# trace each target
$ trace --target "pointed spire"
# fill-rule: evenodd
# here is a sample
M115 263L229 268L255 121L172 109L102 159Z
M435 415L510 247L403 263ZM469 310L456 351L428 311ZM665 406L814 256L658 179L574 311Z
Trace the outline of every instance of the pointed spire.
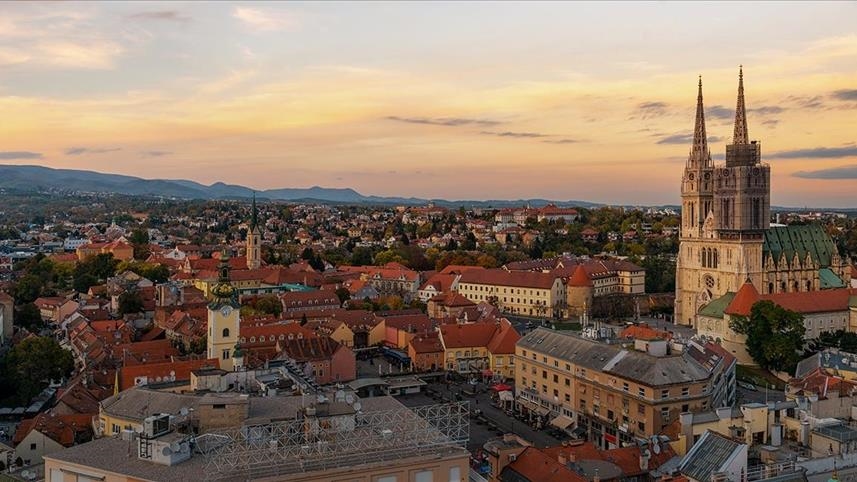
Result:
M252 203L252 209L251 222L250 229L252 230L256 228L258 220L257 210L256 203L256 195L254 190L253 194Z
M688 167L708 167L710 163L710 155L707 144L707 138L705 125L704 112L702 89L702 81L701 76L699 78L697 104L694 133L693 142L688 162Z
M746 113L744 96L743 73L743 66L739 66L739 80L737 104L735 118L735 122L733 140L733 144L748 144L749 140L747 128Z

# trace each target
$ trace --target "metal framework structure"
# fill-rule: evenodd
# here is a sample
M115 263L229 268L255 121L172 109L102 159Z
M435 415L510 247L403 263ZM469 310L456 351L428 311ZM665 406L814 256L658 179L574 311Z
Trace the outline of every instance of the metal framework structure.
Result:
M435 455L464 447L469 439L469 407L467 401L410 408L406 407L331 417L308 416L288 421L214 431L197 437L196 450L206 457L205 480L236 479L248 480L254 478L324 470L390 461L424 455Z

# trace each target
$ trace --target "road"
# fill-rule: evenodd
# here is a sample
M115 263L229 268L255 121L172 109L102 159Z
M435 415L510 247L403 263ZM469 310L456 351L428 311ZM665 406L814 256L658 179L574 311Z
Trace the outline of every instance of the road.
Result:
M477 449L481 448L488 439L499 436L505 433L515 433L539 447L557 446L562 441L541 430L536 430L523 421L510 417L503 411L493 405L488 387L481 383L476 386L452 383L448 386L441 383L433 383L424 388L432 389L444 398L435 399L423 393L398 396L397 400L407 406L412 407L447 402L457 399L456 395L462 393L462 390L471 390L475 388L479 393L472 396L462 395L462 401L468 401L471 412L477 409L481 410L485 422L472 417L470 427L470 440L466 448L473 453Z

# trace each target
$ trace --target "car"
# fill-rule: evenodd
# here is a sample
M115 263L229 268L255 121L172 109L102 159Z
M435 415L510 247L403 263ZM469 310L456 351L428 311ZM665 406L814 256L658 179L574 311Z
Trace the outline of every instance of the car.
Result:
M752 391L758 391L757 387L754 385L748 382L738 382L738 385L742 388Z

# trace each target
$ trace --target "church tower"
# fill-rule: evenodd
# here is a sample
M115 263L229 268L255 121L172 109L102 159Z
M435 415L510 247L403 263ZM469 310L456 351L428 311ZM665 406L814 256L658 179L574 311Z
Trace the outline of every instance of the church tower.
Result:
M234 365L233 350L236 349L239 337L239 305L236 291L230 283L229 274L230 269L228 252L224 249L220 259L218 282L211 290L211 300L207 306L208 312L207 358L215 358L219 360L219 367L224 370L233 371Z
M246 256L248 269L257 269L261 267L261 230L258 225L258 217L256 203L255 192L253 195L251 221L246 240Z
M736 109L733 142L726 147L726 161L724 166L717 169L717 188L715 196L715 225L723 237L730 239L761 239L764 231L770 227L770 166L761 164L760 145L758 141L749 141L744 97L743 68L739 72L738 96Z
M696 284L685 274L690 270L700 269L702 260L696 255L702 251L703 237L711 234L705 231L706 223L710 226L713 207L714 169L707 142L701 76L699 80L693 141L683 174L681 187L682 207L681 211L680 250L677 260L676 278L677 292L675 311L677 322L691 323L697 309L696 290L691 288L690 284Z

